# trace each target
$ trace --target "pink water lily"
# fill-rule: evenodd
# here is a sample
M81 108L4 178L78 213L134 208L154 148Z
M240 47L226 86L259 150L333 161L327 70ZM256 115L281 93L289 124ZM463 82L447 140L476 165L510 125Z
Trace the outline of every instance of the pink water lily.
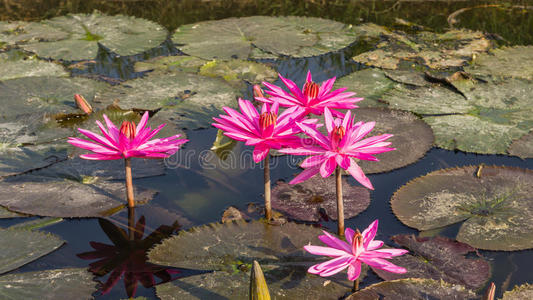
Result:
M132 122L124 121L119 130L104 113L103 117L108 128L107 130L100 121L96 122L103 136L85 129L78 128L78 131L93 141L89 141L79 138L70 137L68 142L77 147L94 152L91 154L86 154L80 155L81 158L91 160L105 160L126 159L131 157L152 158L166 158L178 151L181 145L189 141L185 139L178 139L180 135L175 135L170 137L151 140L166 124L162 124L153 131L149 126L146 126L149 115L146 111L137 126Z
M346 242L324 231L324 235L319 236L320 240L330 247L308 245L303 248L313 255L323 255L335 258L325 262L311 266L308 270L309 273L316 274L324 277L333 275L342 271L348 267L348 279L353 281L359 277L361 270L361 264L364 263L372 267L394 273L406 273L406 269L402 267L395 265L385 259L390 259L390 258L408 253L408 251L403 249L377 249L383 246L384 242L374 239L377 233L378 223L377 219L367 227L362 234L357 230L355 231L346 227L345 234Z
M336 168L338 166L348 171L356 180L369 189L374 189L371 183L357 163L356 159L363 160L378 161L374 154L395 150L395 148L389 148L390 142L385 142L385 140L393 136L392 134L385 134L363 139L374 128L375 122L359 122L355 123L349 110L343 119L334 118L327 107L324 111L326 129L329 134L326 136L317 130L316 126L312 127L304 123L297 123L301 130L312 139L312 143L301 143L301 147L284 149L279 152L296 155L311 155L304 160L300 166L306 169L293 179L290 183L295 184L307 180L319 172L323 178L330 176Z
M289 90L290 93L277 86L264 81L263 83L269 90L264 91L271 97L257 97L254 99L267 103L278 103L282 106L287 107L295 106L304 108L306 115L310 113L317 115L322 115L327 106L337 116L342 116L342 113L335 111L335 109L348 109L357 108L355 103L364 99L351 97L357 93L344 91L348 88L342 88L331 91L336 78L334 77L324 82L319 86L317 83L313 82L310 70L307 75L306 82L301 89L292 81L279 74L279 77Z
M212 118L217 122L212 125L224 131L225 135L235 140L244 141L246 145L254 146L253 159L257 163L265 159L271 149L279 149L283 146L296 146L300 144L300 139L294 135L300 133L301 129L295 125L295 122L300 120L304 115L304 109L296 107L287 109L278 116L279 108L278 102L271 105L263 104L260 114L249 100L239 99L239 104L240 112L228 107L223 107L227 115L220 115L219 118ZM309 126L315 121L307 120L303 122Z

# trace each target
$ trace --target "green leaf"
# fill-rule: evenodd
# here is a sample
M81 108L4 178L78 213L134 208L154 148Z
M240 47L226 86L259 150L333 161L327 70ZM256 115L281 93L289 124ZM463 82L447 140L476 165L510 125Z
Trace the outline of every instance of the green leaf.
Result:
M516 46L512 47L506 47L492 50L488 53L481 54L475 58L471 64L465 67L465 71L473 75L488 78L498 79L502 77L512 77L533 80L533 46Z
M384 72L378 69L370 68L355 72L341 78L335 82L334 89L346 87L348 91L357 93L355 97L362 97L365 99L357 103L358 106L363 107L384 107L388 105L384 102L380 101L383 94L394 86L394 82L385 76Z
M457 223L462 223L457 236L457 240L477 248L491 250L503 250L507 251L533 248L533 202L531 198L533 191L533 172L526 169L508 167L486 166L467 166L466 167L438 170L411 181L394 193L391 199L391 205L394 213L405 225L422 230L428 230L442 227Z
M34 57L29 58L23 57L16 59L8 59L6 55L0 54L0 67L3 71L0 75L0 81L24 77L51 76L56 77L69 76L68 72L60 65L56 63L40 60Z

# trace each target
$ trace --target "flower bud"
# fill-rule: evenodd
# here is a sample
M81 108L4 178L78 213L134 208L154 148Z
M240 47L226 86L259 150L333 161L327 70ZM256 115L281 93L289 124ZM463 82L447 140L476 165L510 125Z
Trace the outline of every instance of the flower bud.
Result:
M75 94L74 97L77 107L83 111L87 114L91 114L93 111L92 107L86 100L83 96L79 94Z
M120 128L120 132L125 135L125 136L131 140L133 140L135 137L136 131L136 127L134 122L126 121L124 121L121 126Z

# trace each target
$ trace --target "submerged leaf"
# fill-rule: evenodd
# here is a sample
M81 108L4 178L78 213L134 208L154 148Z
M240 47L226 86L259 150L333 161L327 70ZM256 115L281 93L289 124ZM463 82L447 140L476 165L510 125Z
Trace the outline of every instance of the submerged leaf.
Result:
M272 194L272 208L285 214L291 218L296 220L307 221L317 221L326 216L333 220L337 220L337 207L336 200L335 181L334 177L322 178L319 174L310 179L298 184L293 185L285 182L279 182L273 187ZM366 188L349 184L346 179L343 179L344 207L344 215L346 219L354 217L366 209L370 203L370 193Z
M65 242L55 235L38 231L34 231L18 228L0 229L0 245L2 245L2 251L0 251L0 274L16 269L49 253L59 248L63 243ZM2 284L0 284L0 296L2 295ZM3 297L0 297L0 298L7 299Z
M442 281L437 281L430 279L409 278L397 280L381 282L370 286L347 297L346 300L368 300L391 299L406 299L415 300L438 299L457 299L470 300L477 299L476 294L472 291L467 289L463 286L450 284Z
M517 250L533 248L533 202L531 198L533 194L533 172L526 169L508 167L484 166L480 169L474 166L439 170L413 180L395 192L391 200L391 205L394 213L405 225L422 230L428 230L462 222L461 227L456 239L477 248L492 250Z
M180 26L172 36L172 40L180 50L190 55L208 59L228 59L232 58L245 59L276 58L282 56L304 57L318 55L343 48L355 41L357 37L352 26L330 20L317 18L288 16L284 17L253 16L240 18L230 18L213 21L206 21Z
M383 280L394 280L404 278L428 278L436 280L442 280L454 284L460 284L468 288L476 290L482 287L486 282L490 276L490 267L489 262L481 258L465 258L467 254L477 250L468 245L444 237L424 238L416 237L413 235L396 235L392 237L393 241L409 250L409 254L396 257L390 259L391 262L407 269L407 273L401 274L392 273L379 269L373 269Z
M42 57L71 61L96 58L99 44L122 56L134 55L158 46L167 38L167 31L161 26L148 20L122 15L109 16L96 12L90 14L72 14L32 23L19 23L15 30L0 35L0 41L15 43L27 51L33 52Z
M320 230L311 226L288 223L281 226L272 226L259 221L249 223L240 221L226 224L212 224L181 232L177 235L164 241L149 252L150 261L158 264L199 269L214 270L213 272L156 286L157 295L162 299L178 299L217 298L244 299L248 297L251 265L255 259L261 264L272 297L276 299L315 299L336 298L342 296L351 286L345 274L338 274L327 279L308 274L307 269L313 264L317 262L316 258L303 250L303 245L320 243L317 236L321 234Z
M0 298L8 300L29 299L57 299L58 295L64 299L92 299L92 295L96 290L96 282L92 280L93 276L86 269L66 269L46 270L31 272L11 274L5 275L0 277Z

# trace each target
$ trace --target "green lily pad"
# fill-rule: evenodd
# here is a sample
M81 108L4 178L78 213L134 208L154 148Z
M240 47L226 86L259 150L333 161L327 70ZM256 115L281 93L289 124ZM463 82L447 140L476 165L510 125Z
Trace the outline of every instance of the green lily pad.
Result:
M37 259L59 248L65 242L58 237L52 234L43 232L20 229L0 229L0 243L2 246L2 250L0 253L0 274L8 272ZM1 288L0 289L0 295L2 295Z
M385 76L390 79L396 82L414 86L428 86L432 84L426 80L424 73L418 72L412 69L410 70L389 70L385 71Z
M504 292L502 300L525 300L533 298L533 285L529 284L530 283L526 283L519 286L515 286L512 291L506 291Z
M109 181L104 178L93 176L91 172L72 168L63 168L58 165L54 166L23 175L3 179L0 183L0 187L4 192L0 197L0 205L16 212L42 216L63 217L92 217L103 216L114 211L125 204L125 186L123 182ZM135 198L138 203L142 203L151 200L156 193L155 191L134 187Z
M54 164L67 158L66 151L58 151L52 148L40 151L26 147L16 147L14 148L10 148L0 152L1 156L0 159L0 178L19 174L53 165Z
M293 185L283 182L277 182L272 191L272 208L283 213L296 220L307 221L319 221L324 213L331 220L337 220L337 209L335 183L335 179L332 175L328 178L323 178L319 175L317 175L299 184ZM366 188L349 184L346 179L343 179L344 215L346 219L354 217L366 209L370 203L370 192Z
M523 136L519 139L514 141L509 147L507 151L510 155L518 156L519 157L523 159L528 158L533 158L533 133L529 133L529 134Z
M533 46L517 46L513 47L506 47L492 50L488 53L481 54L475 58L471 64L465 67L465 71L473 75L483 77L513 77L533 80Z
M24 77L51 76L55 77L68 76L69 74L62 66L56 63L40 60L34 57L13 60L0 56L0 67L3 71L0 75L0 81Z
M306 269L318 261L316 257L305 252L301 246L309 244L319 244L318 237L321 233L320 229L305 225L290 223L279 226L272 226L259 221L249 223L238 221L224 224L212 224L180 232L177 236L173 236L151 250L148 255L150 261L157 264L208 270L214 270L213 272L177 280L156 287L156 294L162 299L208 299L220 298L239 299L248 297L249 282L251 265L255 259L261 264L271 295L276 299L325 299L341 297L350 287L352 283L346 279L346 274L338 274L327 279L308 274Z
M81 269L65 269L47 270L32 272L20 273L5 275L0 277L0 297L7 300L30 299L57 299L59 294L61 298L68 299L92 299L92 295L96 290L96 282L92 280L94 276L86 270Z
M397 280L381 282L370 286L347 297L346 300L368 300L391 299L408 299L415 300L438 299L461 299L468 300L479 299L474 292L465 288L464 286L451 284L445 282L428 279L409 278Z
M427 151L433 146L434 137L431 128L421 120L411 113L397 110L392 110L384 108L360 108L355 111L357 121L371 122L372 121L376 122L375 126L369 136L384 134L386 133L395 135L387 140L396 150L375 155L380 161L368 161L362 160L358 162L365 173L377 173L386 172L409 165L417 161L424 156Z
M207 61L207 60L199 58L192 56L164 56L160 57L156 57L149 60L144 61L136 62L134 67L136 72L141 72L152 71L156 73L165 73L172 72L176 71L181 72L198 73L200 71L200 67L204 65Z
M145 77L127 81L105 93L100 98L110 102L115 99L119 100L118 104L123 108L129 109L134 108L155 111L160 109L157 113L158 117L169 122L180 129L185 128L189 129L206 128L211 126L213 116L220 114L223 106L236 106L237 91L221 79L207 77L181 72L175 72L171 74L152 74Z
M68 38L68 33L46 25L46 24L35 22L15 21L13 22L0 22L0 43L2 43L13 46L18 44L22 44L29 41L37 41L41 40L46 41L54 41Z
M215 58L220 59L228 59L232 58L247 59L276 58L282 56L304 57L318 55L344 48L354 42L358 38L352 26L330 20L317 18L288 16L284 17L253 16L241 18L231 18L213 21L207 21L180 26L172 36L172 40L180 50L187 54L210 60Z
M271 82L277 80L277 72L273 69L263 64L250 61L233 59L228 61L214 60L205 63L200 69L199 75L213 77L220 77L222 78L232 85L238 87L242 87L243 81L253 84L259 84L264 81L268 81Z
M82 94L87 99L92 99L100 91L105 89L109 86L104 83L82 78L44 77L25 77L16 79L7 80L0 83L0 103L3 109L0 113L0 118L11 120L20 115L26 116L35 113L41 114L46 113L54 114L63 113L72 113L79 112L76 108L74 97L75 94ZM24 121L28 122L28 118Z
M385 41L377 44L377 49L359 54L353 58L354 61L368 65L386 69L397 69L401 67L403 63L407 64L407 62L425 66L434 69L445 69L463 66L475 55L486 51L492 47L492 45L488 38L481 32L471 31L463 29L459 30L455 29L444 33L436 33L424 31L416 34L410 34L399 31L392 32L384 28L374 31L379 34Z
M127 56L137 54L159 46L167 37L167 32L164 27L147 20L123 15L108 16L97 12L90 14L70 14L35 23L20 24L16 29L3 34L0 39L9 43L15 43L27 51L35 52L38 56L60 60L72 61L96 58L99 44L122 56Z
M480 167L470 166L435 171L424 176L414 179L394 193L391 199L391 205L394 213L405 225L422 230L428 230L442 227L461 222L461 227L456 238L459 241L481 249L510 251L533 248L533 202L531 198L533 193L533 172L526 169L508 167L486 166L481 165Z
M343 87L347 87L349 92L356 92L358 97L362 97L365 99L356 104L360 107L384 107L388 105L380 100L383 94L394 86L394 82L387 78L382 70L378 69L370 68L352 73L337 80L334 85L334 89Z
M19 214L19 213L12 212L8 210L3 207L0 206L0 219L12 218L25 217L28 215Z
M413 235L395 235L391 239L401 246L409 249L409 254L391 258L391 262L407 269L407 273L401 274L392 273L379 269L373 269L383 280L393 280L405 278L430 278L436 280L443 280L449 283L455 284L459 284L474 290L481 289L491 275L489 262L481 258L468 258L464 257L469 253L477 251L470 246L444 237L425 238L417 237Z
M477 82L467 78L460 78L448 81L456 90L435 84L428 87L409 87L398 85L382 97L392 107L411 111L420 114L427 115L422 119L431 126L436 138L436 145L442 148L451 150L456 149L468 152L491 154L507 154L507 149L512 142L528 133L533 126L532 101L530 95L533 91L533 85L526 81L518 79L508 79L498 82Z

